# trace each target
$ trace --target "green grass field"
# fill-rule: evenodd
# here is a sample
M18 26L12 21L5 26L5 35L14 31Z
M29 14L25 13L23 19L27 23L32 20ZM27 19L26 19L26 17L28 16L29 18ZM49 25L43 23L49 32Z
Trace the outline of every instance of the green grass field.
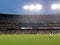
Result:
M60 34L53 34L53 38L49 38L49 35L48 34L42 34L43 35L39 34L38 36L37 34L18 34L17 35L15 34L15 35L0 35L0 45L60 45ZM53 39L54 38L54 39Z

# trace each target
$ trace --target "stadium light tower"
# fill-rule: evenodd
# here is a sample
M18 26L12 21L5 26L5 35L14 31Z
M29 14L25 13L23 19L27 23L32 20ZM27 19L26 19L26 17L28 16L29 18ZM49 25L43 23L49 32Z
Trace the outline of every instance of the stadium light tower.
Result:
M58 9L58 5L56 4L52 4L51 8L54 10L57 10Z
M42 5L40 4L29 4L31 5L27 5L23 6L23 9L28 11L24 12L27 14L38 14L41 9L42 9Z
M42 9L42 5L38 4L35 5L35 10L38 11Z
M25 10L34 11L38 11L42 9L42 5L38 4L35 5L31 4L29 5L27 5L23 6L24 11Z
M27 5L23 6L24 11L25 10L28 10L30 8L28 7L30 6Z
M35 10L35 6L33 5L29 5L29 10L30 10L34 11Z

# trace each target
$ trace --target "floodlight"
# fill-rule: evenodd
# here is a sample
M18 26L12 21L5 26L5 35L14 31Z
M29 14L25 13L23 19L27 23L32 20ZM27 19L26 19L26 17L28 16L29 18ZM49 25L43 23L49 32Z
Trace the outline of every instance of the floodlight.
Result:
M38 11L42 9L42 5L38 4L32 5L34 4L29 4L31 5L27 5L23 6L24 11L25 10L34 11Z
M29 10L35 10L35 6L33 5L29 5Z
M36 10L41 10L42 9L42 5L38 4L36 4L35 7Z
M58 5L56 4L52 4L51 8L54 10L58 9Z
M60 9L60 4L58 4L58 9Z
M23 9L28 10L29 8L28 4L27 6L26 4L24 7L23 5Z

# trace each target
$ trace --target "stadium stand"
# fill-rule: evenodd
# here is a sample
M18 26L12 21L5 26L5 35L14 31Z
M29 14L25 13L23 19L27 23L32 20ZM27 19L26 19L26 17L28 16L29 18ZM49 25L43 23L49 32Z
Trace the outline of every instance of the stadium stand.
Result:
M0 14L0 34L39 34L37 33L42 34L43 34L46 33L44 34L51 33L60 33L60 14L54 14L40 15L24 15L10 14Z

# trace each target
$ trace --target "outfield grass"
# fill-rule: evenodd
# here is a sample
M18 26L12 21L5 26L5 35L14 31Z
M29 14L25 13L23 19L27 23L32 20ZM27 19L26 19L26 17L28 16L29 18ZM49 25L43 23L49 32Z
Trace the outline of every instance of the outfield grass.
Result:
M49 38L49 35L47 34L41 34L43 35L39 34L41 35L33 34L21 34L15 35L17 34L13 35L0 35L0 45L60 45L60 34L55 34L53 35L54 39L53 38Z

